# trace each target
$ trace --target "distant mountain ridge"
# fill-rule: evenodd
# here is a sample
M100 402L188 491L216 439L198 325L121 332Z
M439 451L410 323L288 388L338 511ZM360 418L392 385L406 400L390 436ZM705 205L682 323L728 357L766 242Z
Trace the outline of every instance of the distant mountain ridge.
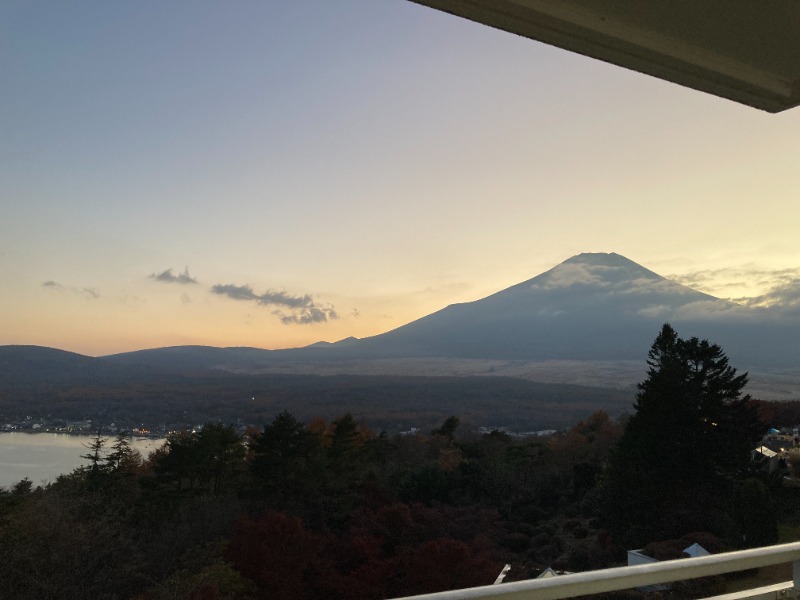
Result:
M117 364L113 361L92 357L57 349L32 345L0 345L0 391L4 388L33 386L43 383L53 386L68 386L109 381L117 382L134 379L145 375L150 376L154 369L148 366Z
M49 415L107 423L154 419L159 423L196 423L211 419L265 423L284 409L303 418L337 418L344 410L386 428L431 427L454 413L478 423L530 428L565 427L599 409L615 414L630 408L637 384L645 375L647 351L664 322L670 322L682 337L696 336L720 344L738 371L752 374L748 391L761 400L800 400L800 329L796 318L780 318L784 313L750 309L697 291L665 278L618 254L579 254L535 277L475 301L454 304L388 332L363 339L347 338L334 343L320 342L301 348L276 350L243 347L177 346L135 351L95 358L39 346L0 346L0 411L6 419L19 419L21 415Z
M437 358L442 359L486 359L516 361L568 360L573 361L644 361L649 347L663 322L670 322L683 337L697 336L720 344L741 371L754 367L793 367L800 364L800 329L796 321L773 320L763 313L686 287L615 253L583 253L570 258L540 275L475 301L454 304L388 332L366 338L347 338L334 343L321 342L302 348L276 350L182 346L135 351L102 357L107 364L148 367L183 372L207 369L246 372L292 364L337 361Z

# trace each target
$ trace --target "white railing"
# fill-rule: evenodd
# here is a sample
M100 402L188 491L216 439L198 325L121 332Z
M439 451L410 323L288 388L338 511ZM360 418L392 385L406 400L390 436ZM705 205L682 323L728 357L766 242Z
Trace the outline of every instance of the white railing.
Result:
M785 544L712 555L659 562L648 564L577 573L541 579L537 579L413 596L414 600L556 600L598 593L645 587L786 563L793 563L793 581L718 597L710 600L731 600L741 598L800 598L800 542Z

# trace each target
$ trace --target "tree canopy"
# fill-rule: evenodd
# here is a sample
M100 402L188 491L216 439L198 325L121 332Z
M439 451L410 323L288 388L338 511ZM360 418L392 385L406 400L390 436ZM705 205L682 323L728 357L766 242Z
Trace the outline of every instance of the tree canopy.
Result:
M649 369L646 379L638 385L634 414L628 421L624 433L610 459L606 482L608 516L611 527L631 545L680 536L689 531L705 530L735 536L736 527L729 507L736 481L746 478L750 452L763 431L756 409L742 392L748 380L747 374L737 374L720 346L698 338L682 339L669 324L665 324L648 352Z

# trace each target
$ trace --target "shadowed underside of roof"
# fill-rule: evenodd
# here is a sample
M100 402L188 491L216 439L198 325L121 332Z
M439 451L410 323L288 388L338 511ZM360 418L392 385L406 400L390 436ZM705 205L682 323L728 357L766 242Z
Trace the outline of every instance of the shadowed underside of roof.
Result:
M411 0L417 3L497 28L770 112L778 112L800 105L800 3L796 0L761 0L757 2L733 2L727 0L547 0Z

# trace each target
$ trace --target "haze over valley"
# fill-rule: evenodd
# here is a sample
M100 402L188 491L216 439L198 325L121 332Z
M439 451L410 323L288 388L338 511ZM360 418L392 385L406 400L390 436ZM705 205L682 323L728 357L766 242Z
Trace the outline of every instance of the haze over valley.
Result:
M719 299L663 277L616 253L584 253L573 257L531 279L473 302L452 305L386 333L364 339L348 338L334 344L320 343L303 348L278 351L238 348L173 347L106 356L112 362L135 365L169 365L258 373L376 374L407 375L478 375L509 376L543 382L570 383L604 387L633 387L644 375L646 351L660 325L668 321L685 335L709 339L724 346L734 364L753 373L754 393L777 398L800 397L800 388L792 377L800 360L800 317L782 308L754 308Z
M587 253L574 256L538 276L476 301L452 305L413 322L377 336L282 350L182 346L148 349L96 358L34 346L0 346L0 374L2 378L6 420L25 411L46 414L63 411L74 417L90 414L97 420L133 422L137 420L176 424L214 419L254 423L285 409L306 418L335 416L345 411L392 431L431 426L449 414L459 414L476 426L509 427L525 430L561 428L600 409L616 416L631 409L637 383L645 377L647 349L660 326L667 321L684 335L709 339L726 349L733 365L752 376L747 392L761 400L794 400L800 398L800 375L793 367L799 360L797 320L776 310L747 307L707 295L665 278L619 254Z

